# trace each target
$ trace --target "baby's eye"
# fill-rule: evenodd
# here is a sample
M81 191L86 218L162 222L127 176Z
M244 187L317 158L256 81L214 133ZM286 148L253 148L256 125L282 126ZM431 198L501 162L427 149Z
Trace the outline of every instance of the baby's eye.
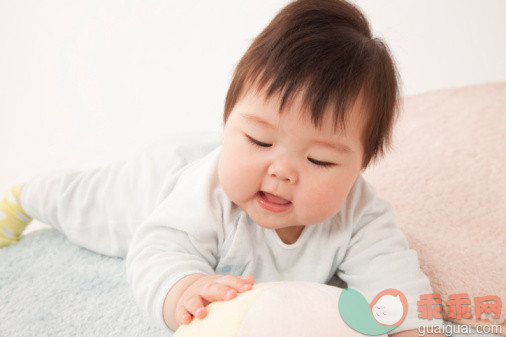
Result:
M312 163L318 166L323 167L329 168L334 166L337 164L329 162L321 161L308 157L308 160Z
M246 136L250 142L258 146L263 147L270 147L273 145L271 144L265 143L255 139L248 135L246 135Z

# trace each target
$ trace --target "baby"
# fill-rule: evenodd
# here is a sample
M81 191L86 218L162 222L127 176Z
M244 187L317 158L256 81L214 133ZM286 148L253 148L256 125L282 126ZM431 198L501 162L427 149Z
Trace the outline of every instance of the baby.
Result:
M420 270L417 257L394 222L392 206L378 196L361 174L371 161L381 156L389 144L398 101L397 73L388 49L382 41L372 37L368 22L357 8L342 0L298 0L287 5L254 41L237 66L225 102L223 137L220 144L208 139L185 140L149 149L129 160L90 171L56 172L39 176L9 191L0 206L0 247L15 243L31 217L50 224L66 235L70 241L99 253L126 258L127 275L137 300L154 321L173 330L197 317L206 317L206 305L214 301L228 300L250 289L254 282L277 281L309 281L334 284L340 281L362 293L368 301L385 288L399 289L408 298L408 311L403 324L394 332L409 331L414 335L421 322L417 316L416 303L420 295L432 292L428 279Z

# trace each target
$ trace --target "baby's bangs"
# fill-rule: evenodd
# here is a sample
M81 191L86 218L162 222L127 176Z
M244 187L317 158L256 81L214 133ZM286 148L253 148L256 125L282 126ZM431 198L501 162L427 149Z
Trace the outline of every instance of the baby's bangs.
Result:
M345 128L346 114L353 106L362 90L366 90L371 87L367 85L373 74L367 70L372 68L371 59L363 50L354 46L338 50L318 49L314 50L293 48L292 52L286 50L276 57L269 57L264 64L257 62L248 72L246 76L247 89L255 88L259 91L265 90L266 98L279 95L280 101L279 112L281 113L292 104L295 97L302 94L302 108L309 113L311 121L316 128L321 128L323 119L326 111L333 111L334 130ZM365 97L369 98L366 92Z

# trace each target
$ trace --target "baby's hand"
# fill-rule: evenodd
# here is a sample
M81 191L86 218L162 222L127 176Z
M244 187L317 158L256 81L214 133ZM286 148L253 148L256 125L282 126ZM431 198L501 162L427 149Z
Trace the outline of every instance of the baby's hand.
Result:
M205 307L208 304L215 301L228 300L235 298L237 294L251 289L254 282L254 277L250 275L237 277L230 275L214 275L202 277L189 286L182 294L177 303L175 313L176 320L181 324L189 324L194 317L202 319L207 315L207 311Z

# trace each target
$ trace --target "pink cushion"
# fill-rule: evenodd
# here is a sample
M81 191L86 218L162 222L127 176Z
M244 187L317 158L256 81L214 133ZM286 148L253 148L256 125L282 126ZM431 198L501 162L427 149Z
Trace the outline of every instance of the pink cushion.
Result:
M506 313L506 82L434 91L405 98L400 118L396 127L393 150L376 165L366 170L365 175L376 188L380 195L394 204L399 225L405 233L410 244L418 253L422 269L430 279L435 293L440 293L445 304L451 294L468 293L474 319L468 320L444 317L452 321L468 324L504 323ZM474 298L493 294L503 301L501 317L497 320L488 320L484 313L483 322L476 322Z

